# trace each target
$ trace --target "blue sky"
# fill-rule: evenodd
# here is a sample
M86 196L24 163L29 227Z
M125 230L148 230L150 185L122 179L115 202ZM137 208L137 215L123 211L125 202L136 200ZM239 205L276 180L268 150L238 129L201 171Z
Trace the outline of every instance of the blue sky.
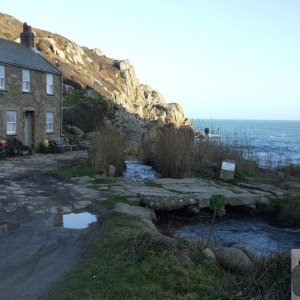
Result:
M134 66L140 82L147 84L160 91L168 102L178 102L182 104L187 115L192 118L213 119L269 119L300 120L300 1L296 0L156 0L106 0L66 1L61 0L43 1L38 0L22 1L1 2L1 12L9 14L35 27L58 33L74 41L79 45L91 48L100 48L107 56L117 59L129 59Z

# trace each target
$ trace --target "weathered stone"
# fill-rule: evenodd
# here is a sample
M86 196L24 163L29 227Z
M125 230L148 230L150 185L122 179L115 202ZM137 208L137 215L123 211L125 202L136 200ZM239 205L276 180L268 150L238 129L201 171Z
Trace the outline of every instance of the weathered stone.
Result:
M97 48L93 48L95 49L91 49L91 51L94 55L95 54L99 56L103 56L104 55L101 49Z
M206 248L202 250L202 254L205 259L206 260L211 262L216 263L217 261L216 257L212 250L208 248Z
M192 216L195 216L199 214L200 212L200 211L199 207L193 206L189 206L190 207L187 207L186 211L188 212L186 213Z
M146 195L139 195L140 200L142 205L143 205L152 209L156 210L165 211L169 211L183 208L189 206L197 204L197 200L189 196L179 195L173 195L169 198L161 197L157 195L156 198L155 198L151 196L150 197Z
M83 129L82 131L80 128L76 127L77 126L66 125L65 127L72 133L76 135L80 138L82 138L84 135Z
M215 252L216 257L219 263L230 270L242 273L253 273L255 270L255 266L251 259L241 250L233 247L222 247L221 249Z
M57 207L51 207L49 211L51 213L56 213L54 214L61 213L70 213L72 212L71 208L64 206L59 206Z
M137 217L143 220L155 221L156 217L154 211L150 209L138 206L133 206L120 202L118 203L117 203L114 209L115 212L122 213Z
M109 165L108 174L110 177L115 177L116 173L116 167L112 165Z
M223 187L214 182L198 178L175 179L165 178L153 180L156 183L163 186L163 190L159 188L131 187L129 192L136 192L144 205L156 210L172 210L190 206L193 205L199 208L206 208L210 206L210 198L214 195L218 194L223 195L226 197L227 204L231 206L246 206L255 209L257 204L262 205L271 205L267 198L262 196L262 191L251 189L251 192L244 188L244 189L234 186Z
M300 183L292 181L286 181L282 183L281 186L282 188L287 189L300 189Z
M80 201L73 203L73 205L76 210L80 210L87 207L88 206L92 204L92 202L91 201L83 200L81 201Z
M256 203L258 209L263 209L271 205L271 203L269 199L265 197L259 197L259 198Z

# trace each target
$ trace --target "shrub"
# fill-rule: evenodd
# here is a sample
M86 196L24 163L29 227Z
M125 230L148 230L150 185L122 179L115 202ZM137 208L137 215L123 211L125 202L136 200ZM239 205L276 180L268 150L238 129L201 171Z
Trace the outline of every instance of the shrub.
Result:
M103 119L101 107L99 105L93 104L82 103L71 108L64 112L63 122L66 124L70 125L75 126L81 129L85 132L89 132L94 131L98 128L103 125Z
M122 138L120 134L116 129L111 126L103 125L96 133L96 135L92 142L91 149L91 157L90 155L91 162L94 167L99 173L103 173L108 174L109 165L112 165L116 167L116 175L120 175L123 171L125 166L124 153L124 143Z
M257 169L257 165L255 161L246 159L244 158L247 157L252 158L246 145L242 147L235 143L227 144L220 139L216 140L207 138L209 139L199 140L195 143L194 150L194 155L193 172L201 176L213 178L218 177L221 165L223 160L227 159L236 161L236 173L244 178L249 175L253 175Z
M173 126L165 127L162 132L157 141L156 148L155 159L157 166L158 171L160 172L163 177L183 178L191 174L192 155L193 141L193 132L190 128L186 127L181 127L178 129Z
M191 128L187 127L176 128L171 125L163 127L153 126L143 138L141 147L142 151L141 160L145 163L153 165L163 177L182 178L194 174L202 177L215 178L219 177L220 168L223 160L227 159L236 161L236 179L245 179L249 176L253 176L257 173L258 166L250 149L247 145L246 140L231 139L229 143L220 138L216 139L207 137L202 139L195 139L195 133Z

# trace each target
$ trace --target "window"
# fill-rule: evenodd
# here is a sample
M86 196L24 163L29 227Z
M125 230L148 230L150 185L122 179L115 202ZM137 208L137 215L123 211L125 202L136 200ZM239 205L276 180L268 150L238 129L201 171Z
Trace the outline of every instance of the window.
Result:
M47 86L46 90L47 94L53 95L54 94L53 83L53 74L47 74Z
M22 77L23 83L22 90L25 92L30 92L30 71L28 70L24 70L23 68L22 73Z
M4 89L5 87L5 70L4 66L1 66L0 64L0 89Z
M54 116L53 112L46 112L46 132L49 133L53 132L53 116Z
M17 112L15 111L7 111L6 113L7 133L8 135L12 135L16 134L16 130Z

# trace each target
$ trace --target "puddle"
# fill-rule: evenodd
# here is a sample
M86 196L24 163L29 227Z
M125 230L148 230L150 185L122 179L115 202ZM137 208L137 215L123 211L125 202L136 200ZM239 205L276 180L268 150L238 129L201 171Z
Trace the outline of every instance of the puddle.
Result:
M1 231L6 232L15 231L21 228L21 224L20 223L6 222L2 222L4 223L0 223L0 233Z
M92 223L97 221L97 217L94 215L90 213L86 212L81 212L83 213L73 213L65 214L59 213L54 216L53 225L53 226L58 227L60 227L72 229L84 229L88 227Z

